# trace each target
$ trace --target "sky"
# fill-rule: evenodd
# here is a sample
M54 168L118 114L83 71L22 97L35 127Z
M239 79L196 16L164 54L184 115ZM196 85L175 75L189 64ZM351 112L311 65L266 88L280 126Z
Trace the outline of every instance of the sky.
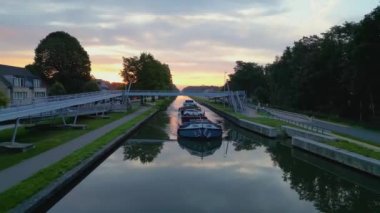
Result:
M90 0L86 1L70 0L61 1L43 0L0 0L0 64L24 67L33 62L34 50L42 39L52 32L64 31L77 38L89 55L92 63L92 76L113 82L122 82L119 72L122 68L122 57L138 56L143 52L149 52L158 60L169 65L174 83L180 88L191 85L222 85L226 77L232 73L237 60L262 64L270 63L295 41L305 36L323 33L333 26L349 21L358 22L380 4L380 0L159 0Z

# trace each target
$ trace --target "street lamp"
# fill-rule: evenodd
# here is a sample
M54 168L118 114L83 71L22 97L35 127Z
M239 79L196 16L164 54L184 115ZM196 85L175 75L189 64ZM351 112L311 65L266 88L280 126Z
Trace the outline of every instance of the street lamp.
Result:
M226 84L226 77L227 71L224 71L224 80L223 91L225 94ZM225 107L226 98L227 97L223 96L223 106Z

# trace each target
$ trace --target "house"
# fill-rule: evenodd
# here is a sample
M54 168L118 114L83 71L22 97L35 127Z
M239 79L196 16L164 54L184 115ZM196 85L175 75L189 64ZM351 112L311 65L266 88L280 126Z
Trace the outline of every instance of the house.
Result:
M0 91L6 95L10 101L9 105L15 106L20 105L31 104L34 100L34 99L43 97L47 96L47 90L46 85L42 82L40 78L34 75L29 71L23 68L5 65L0 65Z

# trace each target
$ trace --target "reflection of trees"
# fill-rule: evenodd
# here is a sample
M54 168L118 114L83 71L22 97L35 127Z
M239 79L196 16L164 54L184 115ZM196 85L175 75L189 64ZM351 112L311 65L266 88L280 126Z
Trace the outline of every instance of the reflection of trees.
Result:
M331 174L328 169L322 170L310 164L296 158L292 156L290 148L282 145L277 141L265 138L248 131L232 126L228 126L229 131L227 139L233 142L236 151L245 150L253 150L264 145L274 164L283 170L283 180L289 183L291 188L298 193L299 199L313 202L315 207L322 212L380 212L380 200L379 191L375 192L368 190L350 182L336 175ZM317 158L316 162L318 165L322 164L322 160ZM363 177L363 181L368 180Z
M124 160L140 160L141 163L148 163L153 161L158 155L161 151L163 146L163 143L156 143L142 144L144 143L138 144L128 144L128 143L124 145Z
M165 112L161 112L159 113L153 117L145 124L134 134L132 138L147 139L160 139L165 140L169 139L169 137L167 133L166 126L169 122L169 118L167 114Z
M148 163L153 161L161 151L164 144L161 143L135 143L131 144L127 142L124 146L124 160L140 160L141 163ZM166 125L169 121L169 118L167 114L162 112L154 116L135 133L132 137L134 139L156 139L154 140L160 139L165 140L170 139L165 129Z
M291 153L287 147L283 146L278 146L276 147L270 147L267 149L272 159L283 171L283 177L284 181L289 182L291 186L299 195L300 199L314 202L314 206L321 212L379 212L380 208L380 196L373 192L367 190L345 180L297 159L292 157Z
M235 147L235 151L248 150L253 150L263 145L262 142L263 138L255 134L250 133L252 132L244 131L243 129L231 128L230 129L228 133L227 140L232 141L233 141L233 146Z

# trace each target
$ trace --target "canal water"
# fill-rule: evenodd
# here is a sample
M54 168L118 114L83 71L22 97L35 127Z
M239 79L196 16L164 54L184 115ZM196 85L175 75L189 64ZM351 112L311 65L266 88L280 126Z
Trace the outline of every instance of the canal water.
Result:
M222 124L224 131L223 141L207 141L202 144L191 141L177 141L178 110L186 97L178 97L168 109L154 117L105 160L48 211L53 212L380 212L380 184L378 179L296 149L292 149L287 139L272 140L237 127L205 108L206 116L213 121Z

